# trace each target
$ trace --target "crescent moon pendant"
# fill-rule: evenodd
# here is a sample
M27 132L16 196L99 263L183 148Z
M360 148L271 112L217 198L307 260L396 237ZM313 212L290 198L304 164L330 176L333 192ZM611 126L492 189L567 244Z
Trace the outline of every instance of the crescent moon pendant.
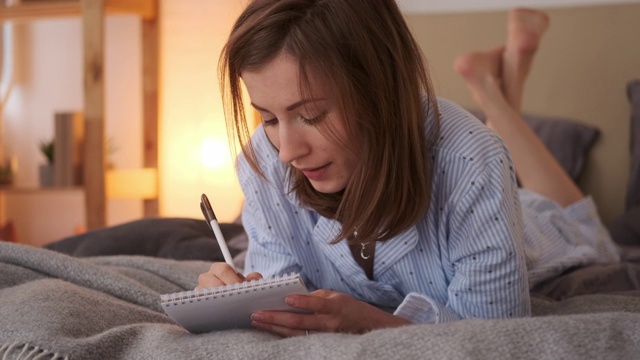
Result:
M365 243L361 243L361 247L360 254L361 258L365 260L369 259L371 256L372 255L366 256L365 255L365 249L366 245Z

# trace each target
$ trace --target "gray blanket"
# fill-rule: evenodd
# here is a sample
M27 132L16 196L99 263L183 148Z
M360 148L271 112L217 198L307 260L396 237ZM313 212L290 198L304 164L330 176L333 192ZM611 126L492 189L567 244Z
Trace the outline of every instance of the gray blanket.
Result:
M419 358L452 359L486 358L495 359L633 359L640 355L640 297L633 293L581 295L559 301L535 297L531 300L535 317L509 320L466 320L448 324L407 326L402 328L379 330L364 335L316 334L306 337L284 339L256 330L235 330L196 335L189 334L166 317L159 306L159 294L194 288L197 275L208 268L209 263L196 261L180 261L137 256L120 256L75 258L48 250L0 242L0 359L200 359L208 358L231 359L412 359Z

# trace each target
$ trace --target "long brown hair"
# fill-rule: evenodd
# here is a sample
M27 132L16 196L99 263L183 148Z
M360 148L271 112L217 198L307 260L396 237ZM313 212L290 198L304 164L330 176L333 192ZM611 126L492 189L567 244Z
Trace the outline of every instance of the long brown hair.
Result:
M414 225L428 210L431 192L432 163L427 151L435 139L425 139L425 112L422 105L422 96L427 95L427 113L434 112L436 131L439 127L437 105L422 54L394 0L253 0L236 22L220 58L219 71L227 124L231 137L238 140L249 163L256 172L264 177L256 158L244 109L240 79L242 71L261 68L283 51L299 61L301 94L310 94L308 71L312 70L327 80L336 97L349 141L345 145L358 156L360 166L355 170L344 191L334 194L326 194L316 191L305 176L293 167L289 167L288 176L292 177L294 190L301 203L312 208L325 217L341 221L343 228L334 241L348 238L357 228L359 241L390 239ZM331 136L331 130L320 127L320 131Z

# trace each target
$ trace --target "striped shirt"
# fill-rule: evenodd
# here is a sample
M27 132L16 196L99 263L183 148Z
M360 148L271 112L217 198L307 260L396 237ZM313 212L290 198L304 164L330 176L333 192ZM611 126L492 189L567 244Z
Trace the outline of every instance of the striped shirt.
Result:
M238 176L246 198L243 210L243 224L249 237L249 246L245 266L246 273L256 271L266 276L295 272L300 273L310 290L324 289L342 292L384 309L392 309L395 314L415 323L437 323L466 318L500 318L530 316L529 275L536 281L552 276L578 263L582 265L598 261L599 251L615 249L597 245L607 240L584 238L583 233L595 230L600 237L605 237L590 197L567 209L552 206L550 201L533 194L526 195L538 204L530 209L521 204L511 158L501 139L471 115L453 103L439 98L441 118L440 138L432 153L434 164L433 188L430 208L421 221L392 239L376 243L373 273L373 280L369 280L360 266L356 263L346 241L330 244L342 227L339 222L322 217L314 211L301 205L285 175L287 169L260 127L251 138L258 161L267 179L260 178L251 168L243 156L238 157ZM537 210L548 211L547 216L565 219L560 229L553 225L540 223ZM426 119L428 132L434 119ZM575 242L585 245L576 252Z

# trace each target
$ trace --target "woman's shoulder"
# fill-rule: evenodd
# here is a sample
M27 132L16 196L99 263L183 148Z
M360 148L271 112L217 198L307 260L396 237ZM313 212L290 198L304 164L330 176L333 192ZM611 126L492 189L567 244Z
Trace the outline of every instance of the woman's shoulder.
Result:
M434 127L434 115L430 116L427 122L427 137L436 143L429 146L440 161L461 161L480 166L498 158L503 158L507 151L501 138L493 131L487 127L476 117L468 111L451 101L438 97L438 108L440 116L439 128ZM434 135L437 130L437 136Z
M283 163L279 159L277 150L268 139L261 125L259 125L254 132L250 140L253 153L258 165L268 180L276 180L276 178L283 179L286 169ZM240 180L250 178L259 177L250 165L248 160L243 150L238 156L236 162L237 169ZM247 149L246 151L251 151Z

